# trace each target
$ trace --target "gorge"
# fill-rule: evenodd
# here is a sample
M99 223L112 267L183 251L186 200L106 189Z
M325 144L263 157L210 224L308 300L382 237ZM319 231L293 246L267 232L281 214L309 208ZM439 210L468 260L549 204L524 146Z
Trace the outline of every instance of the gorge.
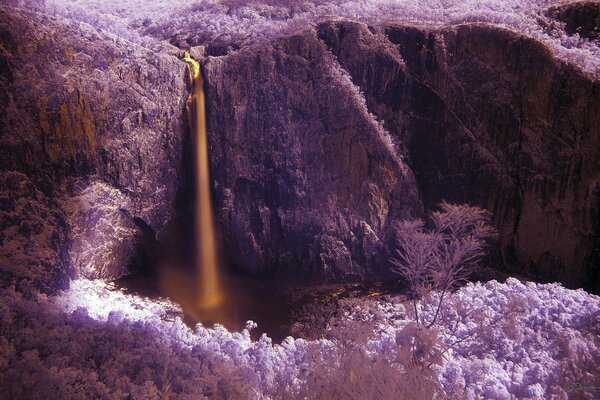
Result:
M39 295L94 310L66 293L82 292L132 274L146 273L165 279L163 293L190 291L199 310L247 302L227 275L244 281L257 295L259 309L279 301L277 287L365 284L399 279L390 261L398 247L401 221L427 217L443 201L487 209L498 234L484 262L492 273L541 283L558 282L557 291L577 304L592 303L587 323L597 333L597 297L561 287L600 293L600 2L507 1L406 2L394 1L218 1L182 2L10 0L0 5L0 278L2 289L25 297L13 304L24 304ZM537 395L558 393L559 384L549 385ZM524 389L508 389L512 396L527 397ZM335 316L323 326L344 325ZM194 259L198 274L186 270ZM479 290L505 292L491 285ZM600 379L590 371L588 384ZM232 300L226 287L239 292ZM596 347L586 353L595 358Z

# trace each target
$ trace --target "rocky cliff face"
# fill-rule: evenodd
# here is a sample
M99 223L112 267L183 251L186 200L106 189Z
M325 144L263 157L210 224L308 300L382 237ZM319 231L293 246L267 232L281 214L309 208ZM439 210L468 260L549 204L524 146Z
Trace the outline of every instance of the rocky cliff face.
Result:
M304 265L318 266L320 270L363 274L379 261L376 255L390 254L384 240L393 230L393 221L420 213L419 199L429 209L442 200L480 205L492 212L500 232L501 255L505 264L541 277L579 286L592 272L587 270L598 233L599 192L600 84L596 78L558 60L539 42L500 28L482 24L469 24L432 30L422 27L335 22L322 24L303 33L280 40L271 46L243 50L206 62L210 104L210 124L217 195L226 242L236 264L255 270Z
M184 106L187 96L185 64L169 53L157 54L141 47L81 24L2 6L0 11L0 145L2 149L0 185L0 219L3 228L0 243L0 267L4 273L17 278L28 277L49 290L64 284L68 276L76 274L92 278L115 278L125 273L141 237L153 231L159 235L172 215L172 206L179 179L184 128Z
M420 179L423 197L429 202L442 198L463 202L473 201L493 212L501 235L502 252L505 263L546 278L577 286L586 280L589 259L598 235L597 224L599 208L600 94L600 83L597 77L587 76L575 68L557 60L539 43L508 31L487 26L469 25L437 31L418 31L408 28L387 28L387 35L399 48L412 75L443 104L442 113L428 116L446 131L441 136L413 129L411 143L415 172ZM442 142L442 146L431 146L432 142Z
M342 278L372 276L380 254L383 238L393 219L413 217L421 210L414 178L405 160L402 150L369 112L360 91L313 31L282 39L274 44L250 49L225 57L209 59L205 66L208 89L209 125L213 174L225 247L233 263L254 273L278 269L312 271L325 276Z
M255 274L278 271L320 280L368 279L389 274L388 258L394 247L395 223L421 215L441 200L479 205L491 211L500 233L500 254L505 265L543 277L579 286L598 273L594 256L598 249L599 219L600 84L598 77L558 59L539 41L493 25L479 23L432 27L395 23L368 24L346 21L322 22L257 43L243 45L221 36L206 45L207 58L203 62L208 103L210 153L217 213L227 262ZM3 6L0 10L0 88L8 95L0 97L0 229L0 266L5 276L32 279L41 274L47 288L61 286L71 274L111 279L124 274L142 240L161 239L173 215L175 193L182 180L185 123L186 71L177 47L153 39L151 49L79 23ZM578 6L545 10L557 24L579 21ZM172 44L186 47L197 42L195 32L169 33ZM594 29L586 18L577 32L595 40ZM149 34L164 39L156 26L148 21ZM191 50L201 57L201 48Z

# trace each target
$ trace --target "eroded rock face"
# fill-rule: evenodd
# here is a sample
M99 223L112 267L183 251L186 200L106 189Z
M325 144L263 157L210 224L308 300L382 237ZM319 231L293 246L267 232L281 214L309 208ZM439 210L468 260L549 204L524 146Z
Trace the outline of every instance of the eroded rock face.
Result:
M496 26L477 24L432 28L410 25L335 21L320 23L263 43L242 46L225 37L206 45L187 40L185 31L171 41L199 45L191 53L210 56L202 62L207 84L210 150L217 214L227 262L255 274L277 271L315 279L346 280L387 276L398 221L419 216L442 200L479 205L491 211L500 233L501 261L516 269L576 286L593 277L600 230L599 168L600 90L598 78L556 59L541 43ZM72 275L112 279L124 274L141 241L162 236L173 215L174 194L180 184L185 123L186 68L176 47L155 42L152 51L81 24L2 6L0 10L0 90L0 112L1 268L5 276L35 279L36 274L46 274L47 287L59 287ZM556 20L580 21L570 8L553 10ZM592 35L587 18L579 24ZM42 216L47 215L48 229L42 229Z
M581 285L591 273L586 270L598 233L600 150L600 82L557 60L541 45L533 40L496 27L474 24L436 30L414 27L383 26L372 30L361 24L337 23L320 25L320 35L366 94L369 109L385 122L386 126L406 143L409 150L409 162L417 178L421 196L427 208L442 200L477 204L491 211L500 232L502 254L505 263L547 279L556 279L571 285Z
M68 228L65 215L58 209L56 202L42 193L25 174L13 171L2 171L0 175L0 233L0 280L4 286L22 280L30 282L45 291L50 291L68 284L68 280L75 275L73 269L68 262Z
M361 94L312 29L260 48L250 48L226 57L210 58L205 65L207 88L212 167L217 203L226 252L231 263L256 273L278 270L301 271L313 277L342 278L363 278L376 275L384 237L392 219L413 217L419 213L420 205L413 175L405 162L402 150L368 111Z
M4 225L42 217L43 206L49 210L48 225L59 229L58 238L49 245L45 233L43 238L19 230L3 229L3 251L15 243L33 239L30 255L49 253L49 262L40 256L47 270L53 262L57 271L68 270L85 277L113 279L125 274L141 234L137 219L160 235L173 213L172 207L180 176L185 102L187 98L186 67L173 53L158 54L131 43L76 23L2 6L0 10L0 124L0 170L13 171L2 175L4 187L12 187L16 175L25 182L28 189L9 195L8 205L19 196L17 209L3 209L0 218ZM1 269L17 276L35 275L37 264L23 262L19 270L3 260ZM30 215L27 209L41 210ZM59 279L56 286L60 286L65 281Z
M385 25L373 26L352 22L334 22L278 41L272 46L246 49L218 58L210 58L206 64L214 179L226 247L234 263L253 272L312 264L317 270L363 276L379 272L375 267L390 250L383 238L392 235L393 221L420 214L420 199L428 210L441 200L479 205L492 212L500 234L500 252L504 263L520 271L577 286L594 274L588 268L598 232L599 182L600 90L598 80L557 59L540 43L504 29L483 24L468 24L450 28L430 29L422 27ZM381 146L391 134L392 147ZM385 129L374 127L381 120Z

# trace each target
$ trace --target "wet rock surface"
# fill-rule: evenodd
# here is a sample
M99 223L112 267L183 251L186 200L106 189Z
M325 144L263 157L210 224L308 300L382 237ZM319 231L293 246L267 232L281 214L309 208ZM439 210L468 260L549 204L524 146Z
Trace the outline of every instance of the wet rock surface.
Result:
M1 215L3 252L9 247L25 241L30 243L25 253L39 254L45 270L70 271L84 277L113 279L126 273L142 233L133 220L138 218L159 235L173 215L173 202L180 179L182 144L185 128L184 112L187 95L185 64L171 54L158 54L83 24L0 6L0 131L2 183L6 197ZM43 207L48 208L47 229L59 230L51 245L45 237L14 229L35 217L38 224L43 224ZM25 262L13 269L14 258L3 258L1 269L20 276L36 275L37 263ZM29 189L7 194L16 176L26 182ZM20 207L10 206L17 200Z

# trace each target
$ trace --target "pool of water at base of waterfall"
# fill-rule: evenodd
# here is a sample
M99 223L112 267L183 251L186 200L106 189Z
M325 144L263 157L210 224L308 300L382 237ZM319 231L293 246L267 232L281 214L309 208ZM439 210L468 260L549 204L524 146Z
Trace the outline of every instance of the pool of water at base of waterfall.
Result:
M192 328L199 322L211 328L216 322L231 331L242 331L250 319L259 326L251 331L251 337L256 340L265 332L274 342L279 343L288 336L311 338L323 336L329 316L333 316L338 309L337 302L343 298L389 295L397 295L402 293L396 281L380 282L373 282L366 284L348 283L290 287L268 278L252 278L232 273L221 273L221 284L223 288L224 297L219 306L206 310L197 305L198 294L195 273L192 269L172 267L161 269L161 273L128 275L114 282L116 287L130 294L157 299L168 298L181 306L185 323Z

